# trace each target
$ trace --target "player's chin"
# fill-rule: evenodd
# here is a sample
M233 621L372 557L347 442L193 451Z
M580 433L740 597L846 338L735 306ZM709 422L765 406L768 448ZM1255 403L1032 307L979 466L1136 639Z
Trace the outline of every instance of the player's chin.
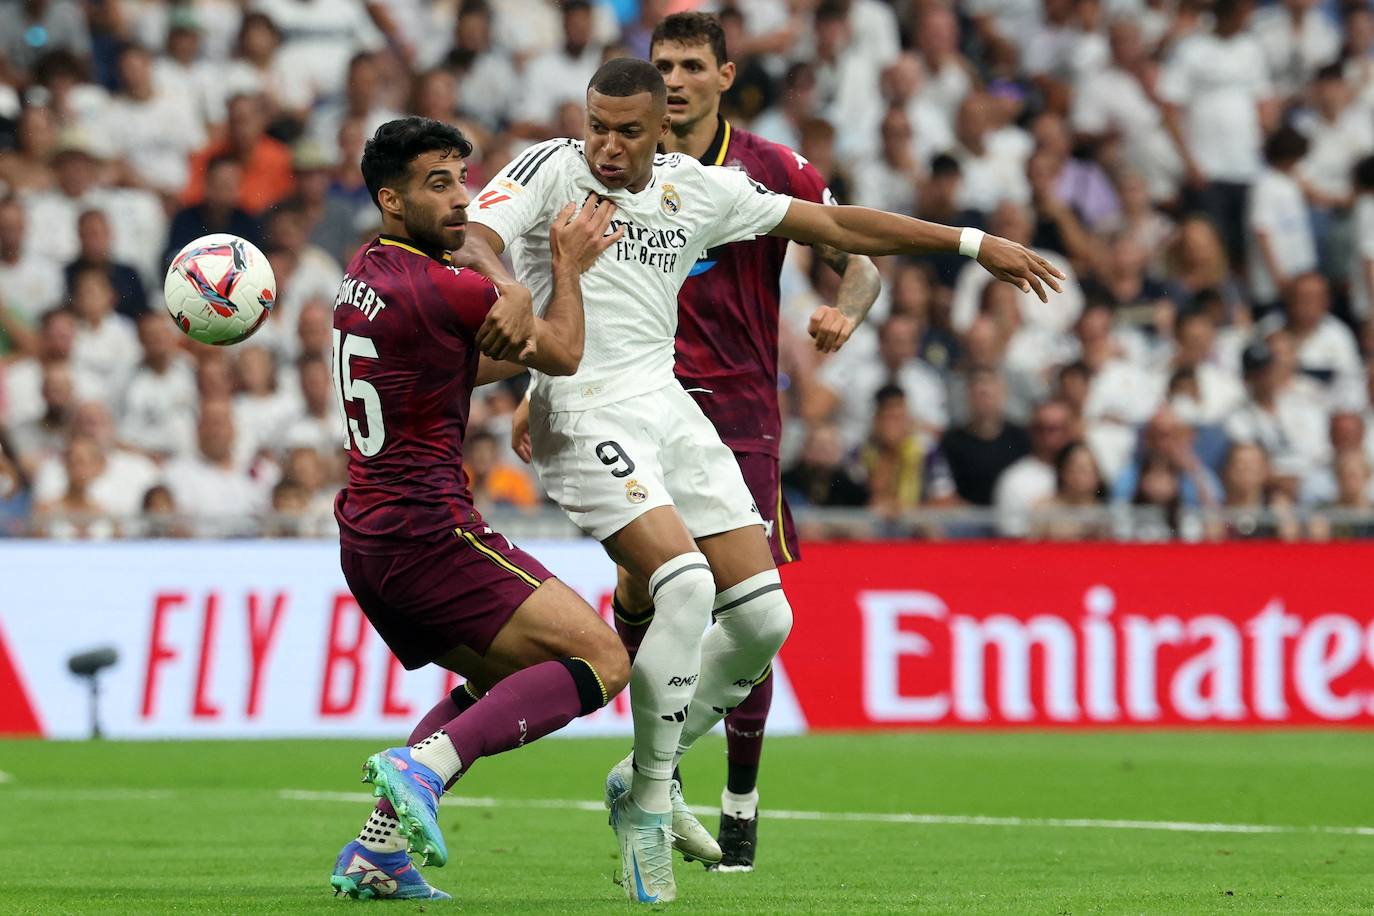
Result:
M445 243L444 247L448 250L453 251L460 249L464 245L466 238L466 231L465 224L461 226L443 226L442 235Z

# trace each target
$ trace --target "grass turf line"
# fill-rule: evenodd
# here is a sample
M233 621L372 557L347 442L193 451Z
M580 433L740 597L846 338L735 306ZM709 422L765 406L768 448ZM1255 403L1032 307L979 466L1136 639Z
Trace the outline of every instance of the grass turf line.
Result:
M1293 732L928 733L771 739L764 758L760 871L750 875L712 875L677 861L680 898L670 909L688 912L1356 912L1374 907L1368 864L1374 856L1374 837L1297 834L1218 835L1047 828L767 821L767 806L799 810L1348 826L1374 825L1374 800L1368 790L1374 734L1336 731ZM0 769L13 777L0 790L9 829L0 831L0 854L9 865L1 882L4 913L164 912L309 913L370 904L331 899L326 879L335 854L366 816L366 804L283 800L280 789L361 793L360 763L378 744L352 741L81 743L0 742ZM604 912L630 906L610 880L618 864L613 838L600 812L451 807L440 814L453 856L447 868L424 870L431 882L455 895L454 903L386 903L386 911ZM468 796L597 799L606 769L625 752L626 741L554 740L481 763L456 789ZM723 775L722 742L708 738L684 764L689 801L708 805L718 798Z

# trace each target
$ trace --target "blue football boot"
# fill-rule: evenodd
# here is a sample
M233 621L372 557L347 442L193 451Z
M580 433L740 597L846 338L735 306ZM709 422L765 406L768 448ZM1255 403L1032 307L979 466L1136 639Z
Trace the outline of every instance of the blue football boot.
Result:
M369 850L356 839L350 842L341 850L329 882L337 895L341 893L356 899L451 899L450 895L429 885L413 865L406 851L380 853Z
M400 831L408 840L410 850L420 856L422 865L444 866L448 859L446 844L437 820L438 802L444 790L443 780L427 766L414 760L410 747L400 747L387 750L369 757L365 764L363 781L374 784L373 796L386 798L392 805L401 824Z

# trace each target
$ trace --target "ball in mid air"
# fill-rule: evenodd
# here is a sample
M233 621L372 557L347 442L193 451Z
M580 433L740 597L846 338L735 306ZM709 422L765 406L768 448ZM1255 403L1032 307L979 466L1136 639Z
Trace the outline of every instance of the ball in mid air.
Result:
M187 244L172 261L164 281L165 305L173 320L184 333L198 342L216 345L231 345L247 339L268 319L276 297L276 285L273 271L265 255L251 242L232 234L218 233L201 237Z

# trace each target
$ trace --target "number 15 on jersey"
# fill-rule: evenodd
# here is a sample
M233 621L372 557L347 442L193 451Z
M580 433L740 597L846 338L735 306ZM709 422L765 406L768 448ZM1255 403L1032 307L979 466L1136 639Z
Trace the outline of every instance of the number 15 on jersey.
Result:
M344 422L343 445L346 451L355 447L363 457L375 456L382 448L385 441L385 430L380 397L375 387L366 380L352 377L352 359L378 359L378 354L374 343L370 338L342 332L336 328L333 332L333 347L332 370L340 415ZM350 418L346 409L346 402L361 401L365 430L357 419Z

